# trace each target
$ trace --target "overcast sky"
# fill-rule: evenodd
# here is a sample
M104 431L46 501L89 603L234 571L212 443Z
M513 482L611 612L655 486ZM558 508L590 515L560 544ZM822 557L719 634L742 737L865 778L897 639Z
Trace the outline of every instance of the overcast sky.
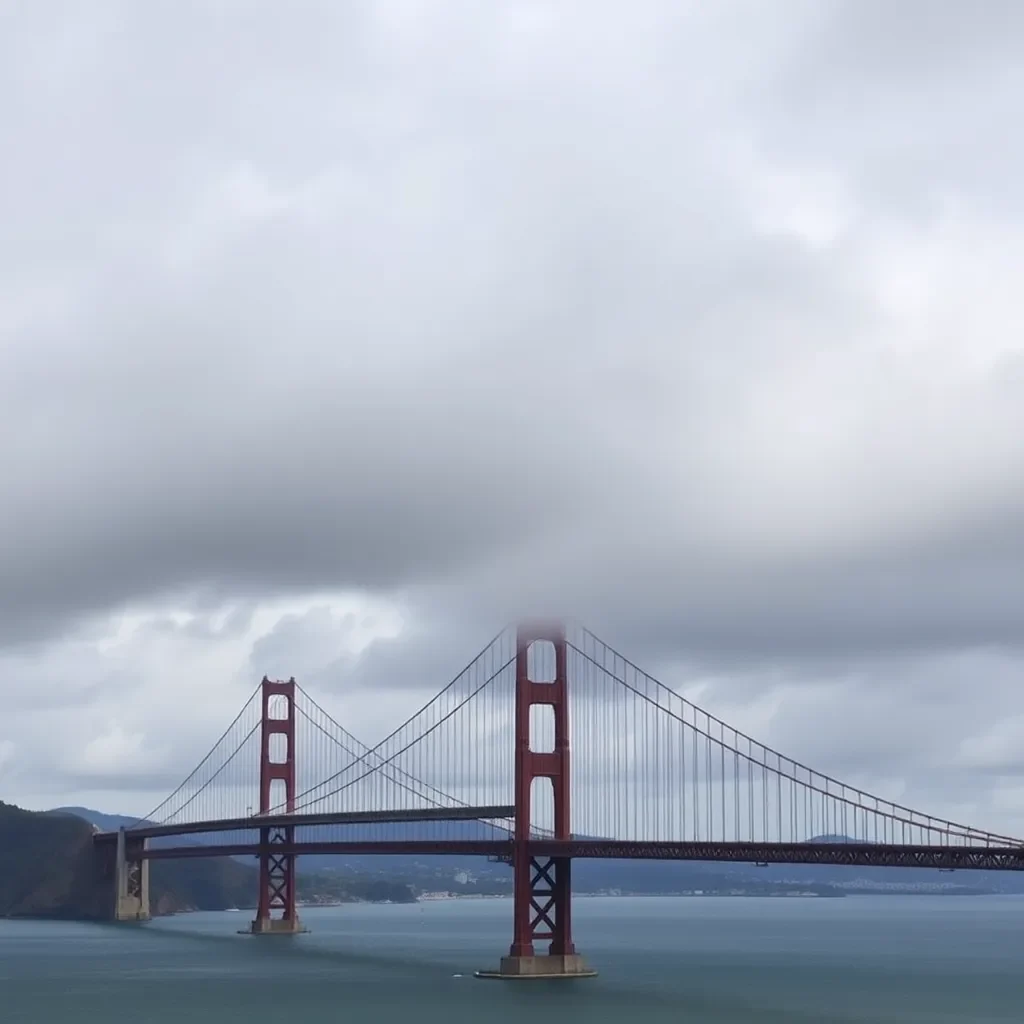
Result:
M507 622L524 614L567 613L713 712L795 757L928 811L1024 836L1024 140L1024 4L922 0L662 2L239 2L15 0L0 7L0 799L41 807L81 801L111 812L144 812L188 772L264 673L296 676L355 733L374 741L450 678Z

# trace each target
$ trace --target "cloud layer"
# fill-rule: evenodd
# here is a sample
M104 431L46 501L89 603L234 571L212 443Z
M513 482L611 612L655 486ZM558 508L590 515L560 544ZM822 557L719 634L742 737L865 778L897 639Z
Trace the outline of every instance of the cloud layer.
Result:
M66 4L8 14L0 39L6 158L0 170L0 662L16 720L0 727L0 782L28 800L93 793L110 808L174 778L265 670L306 675L343 706L355 729L384 730L410 692L438 688L508 619L541 611L575 615L670 681L749 719L792 754L921 796L939 813L962 796L932 782L949 763L993 829L1024 821L1014 752L1024 625L1024 358L1020 337L1024 148L1016 132L1023 96L1020 5L887 5L850 3L680 5L411 3L374 10L308 2L285 11L270 4Z

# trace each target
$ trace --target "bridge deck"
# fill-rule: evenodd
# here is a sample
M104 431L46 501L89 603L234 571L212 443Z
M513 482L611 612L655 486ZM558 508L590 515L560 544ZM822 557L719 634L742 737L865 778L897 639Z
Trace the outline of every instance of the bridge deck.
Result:
M530 854L540 857L564 857L598 859L631 859L762 863L817 864L841 866L881 866L927 868L951 870L1005 870L1024 871L1024 847L946 846L817 843L660 843L589 840L557 841L537 838L530 843ZM446 855L512 857L511 840L453 840L449 841L299 842L288 848L297 856L317 854L360 855ZM202 858L225 856L258 856L261 847L256 842L210 846L191 846L148 850L142 855L150 859Z
M878 866L956 869L1024 870L1024 846L965 846L856 843L841 843L657 842L578 840L565 843L539 840L531 844L536 856L569 856L575 858L681 860L760 863L819 864L842 866Z
M126 830L127 835L137 839L288 827L303 827L348 824L378 824L412 822L432 822L513 819L515 810L512 805L415 809L380 811L263 815L168 825L148 824ZM93 839L99 843L116 842L117 831L98 832Z

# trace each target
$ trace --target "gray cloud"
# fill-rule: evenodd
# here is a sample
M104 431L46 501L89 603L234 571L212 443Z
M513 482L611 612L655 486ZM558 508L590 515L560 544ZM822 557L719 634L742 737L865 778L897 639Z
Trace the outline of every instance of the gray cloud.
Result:
M965 776L1018 772L986 730L1013 713L1010 684L1024 657L1024 358L1018 337L1022 169L1019 7L871 3L690 5L649 3L627 17L616 4L411 5L404 14L326 4L109 4L8 13L0 45L6 150L0 181L0 643L26 685L9 688L23 724L0 768L43 783L46 760L29 768L28 739L59 744L84 722L139 759L137 779L183 768L214 720L264 672L298 675L372 732L384 728L405 695L441 686L505 621L533 613L574 615L661 675L731 707L784 696L767 734L854 772L891 770L920 792L969 719L975 745L956 763ZM878 748L822 742L813 680L850 722L862 694L892 691L877 723ZM201 716L175 710L170 669L196 674L187 692L214 694ZM898 753L901 731L934 696L924 678L949 679L950 694ZM386 608L401 626L361 650L368 620L352 604ZM989 673L984 702L964 716L979 673ZM73 757L55 787L88 775ZM127 615L146 623L114 643Z

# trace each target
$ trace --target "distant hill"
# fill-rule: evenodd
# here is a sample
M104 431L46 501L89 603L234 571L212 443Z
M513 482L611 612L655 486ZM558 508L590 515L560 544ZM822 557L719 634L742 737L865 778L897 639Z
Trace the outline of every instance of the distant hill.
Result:
M104 909L99 888L95 883L92 854L92 831L85 823L69 816L36 814L0 802L0 917L33 916L78 917L101 917Z

